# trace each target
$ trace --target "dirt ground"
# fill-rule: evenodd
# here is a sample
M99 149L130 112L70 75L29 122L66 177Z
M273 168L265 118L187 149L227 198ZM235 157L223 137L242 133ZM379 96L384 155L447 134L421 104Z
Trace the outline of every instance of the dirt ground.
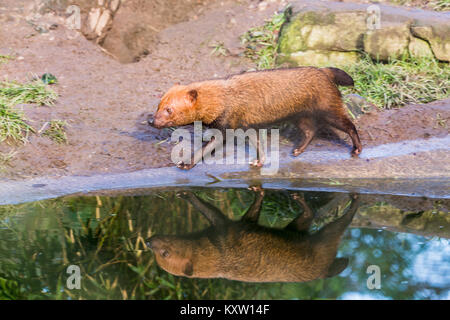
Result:
M22 105L31 125L38 130L46 122L52 119L66 120L69 125L67 129L68 145L57 144L44 137L32 135L28 144L15 146L0 144L0 153L14 150L16 154L0 177L11 179L23 179L37 176L90 175L96 173L128 172L148 168L172 166L170 159L171 144L163 141L170 137L168 130L158 130L147 125L146 119L154 111L162 94L175 83L184 83L224 76L253 68L252 63L238 54L244 50L240 47L239 36L252 27L259 25L283 5L278 1L269 1L265 10L260 10L258 2L249 0L209 1L206 7L201 1L189 8L174 6L171 19L165 19L166 10L155 12L156 30L147 44L148 50L139 62L123 64L113 58L93 42L88 40L76 31L68 29L62 24L46 33L40 33L23 19L26 0L5 0L0 3L0 54L15 55L16 59L0 65L0 79L27 81L35 74L52 73L58 78L58 84L53 86L60 96L53 106ZM416 105L369 115L364 115L356 122L364 146L449 134L448 126L439 126L438 119L450 119L450 100L424 105ZM228 56L211 55L213 45L221 41L231 52ZM313 147L324 147L320 138L313 142ZM348 144L348 137L340 134Z

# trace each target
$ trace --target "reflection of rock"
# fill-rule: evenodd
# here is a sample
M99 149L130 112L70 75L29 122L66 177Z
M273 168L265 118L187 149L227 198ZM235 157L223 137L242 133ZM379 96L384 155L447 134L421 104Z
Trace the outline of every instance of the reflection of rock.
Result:
M401 202L407 202L403 197L400 203L392 202L387 199L390 203L382 202L359 207L357 218L356 216L352 223L352 226L362 226L372 228L381 228L397 232L405 232L418 234L426 236L437 236L446 238L450 238L450 215L448 214L449 202L441 203L430 200L424 202L421 198L413 198L409 199L410 202L405 205ZM372 196L368 196L366 201Z
M353 64L357 56L357 52L365 52L375 59L386 60L409 54L414 57L434 57L444 61L450 61L450 21L444 13L440 13L417 10L411 11L403 8L380 5L380 29L368 28L368 19L370 15L367 11L368 6L364 4L308 1L299 1L293 3L292 13L289 20L282 28L279 41L279 63L288 62L298 65L340 65Z

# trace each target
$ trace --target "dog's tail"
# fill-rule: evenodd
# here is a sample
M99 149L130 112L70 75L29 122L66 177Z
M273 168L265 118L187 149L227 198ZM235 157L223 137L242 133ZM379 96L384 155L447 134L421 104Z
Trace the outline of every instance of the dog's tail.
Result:
M337 85L344 86L353 86L354 82L351 76L349 75L344 71L340 69L331 67L327 67L329 68L321 68L320 70L326 73L329 78Z

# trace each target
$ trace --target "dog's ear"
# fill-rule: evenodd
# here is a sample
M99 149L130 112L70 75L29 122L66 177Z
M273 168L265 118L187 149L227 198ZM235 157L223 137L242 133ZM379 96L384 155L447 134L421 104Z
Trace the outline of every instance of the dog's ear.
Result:
M183 273L187 276L192 276L193 274L193 265L191 261L189 260L187 260L183 268Z
M195 103L197 99L198 95L198 91L194 89L193 89L189 91L188 92L188 99L193 103Z

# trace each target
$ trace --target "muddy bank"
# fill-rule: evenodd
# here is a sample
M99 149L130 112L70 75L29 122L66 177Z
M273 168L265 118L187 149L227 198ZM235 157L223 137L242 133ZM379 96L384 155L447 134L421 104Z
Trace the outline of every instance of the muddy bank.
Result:
M13 80L25 81L35 74L50 72L58 77L59 82L54 88L60 95L54 106L22 105L23 109L32 126L38 130L43 124L51 119L62 119L68 122L67 132L69 141L67 145L57 144L43 137L32 135L26 145L11 146L4 144L0 145L0 152L17 152L0 175L5 179L26 179L42 176L51 177L133 172L147 169L173 166L170 160L171 144L165 140L170 137L169 132L148 127L146 121L149 114L153 112L163 92L177 82L186 83L193 81L220 77L250 69L254 66L246 59L238 54L243 51L238 37L252 27L259 25L281 6L282 2L269 2L263 11L252 1L227 1L214 3L189 19L169 26L157 26L161 29L151 45L151 53L136 63L122 64L103 51L95 43L88 40L79 33L68 29L62 24L46 33L41 33L23 19L24 12L21 8L27 1L8 1L1 4L0 54L13 54L17 58L0 66L1 76ZM356 123L365 148L401 141L421 139L440 138L448 135L448 120L450 116L450 100L423 105L411 105L398 110L393 110L362 116ZM332 156L355 165L355 171L366 167L367 159L354 160L343 158L348 156L350 142L346 136L339 133L314 140L303 159L289 159L289 172L297 171L298 175L322 170L322 166L311 169L310 158L330 151ZM426 166L442 169L448 162L436 167L435 163L443 162L449 151L440 149L438 154L424 155L418 150L417 159L424 157L435 159ZM210 54L219 41L230 51L227 56ZM294 142L288 139L284 143L282 157L287 157ZM344 163L333 163L334 172L338 172ZM420 162L413 162L415 166L421 167ZM164 13L160 13L159 19L164 19ZM380 159L379 168L385 166ZM403 160L396 160L401 167ZM180 174L174 167L173 174Z
M87 176L71 176L56 178L43 177L20 181L7 181L0 184L0 204L11 204L52 198L72 194L82 194L107 190L107 194L118 192L122 194L138 194L140 189L165 188L170 186L181 187L204 187L243 188L260 183L264 188L305 190L312 191L347 192L378 194L388 194L435 198L450 198L450 162L448 148L450 136L435 138L427 142L420 139L365 148L359 159L350 159L349 153L337 160L330 160L330 156L338 156L343 153L326 150L314 150L305 152L305 156L298 160L288 156L281 157L278 170L270 175L261 175L260 170L249 170L248 164L223 165L210 165L202 164L195 167L190 171L183 171L175 167L157 168L117 174L99 174ZM378 152L379 147L395 151L393 156L385 156L385 152ZM288 150L282 147L281 154L287 154Z

